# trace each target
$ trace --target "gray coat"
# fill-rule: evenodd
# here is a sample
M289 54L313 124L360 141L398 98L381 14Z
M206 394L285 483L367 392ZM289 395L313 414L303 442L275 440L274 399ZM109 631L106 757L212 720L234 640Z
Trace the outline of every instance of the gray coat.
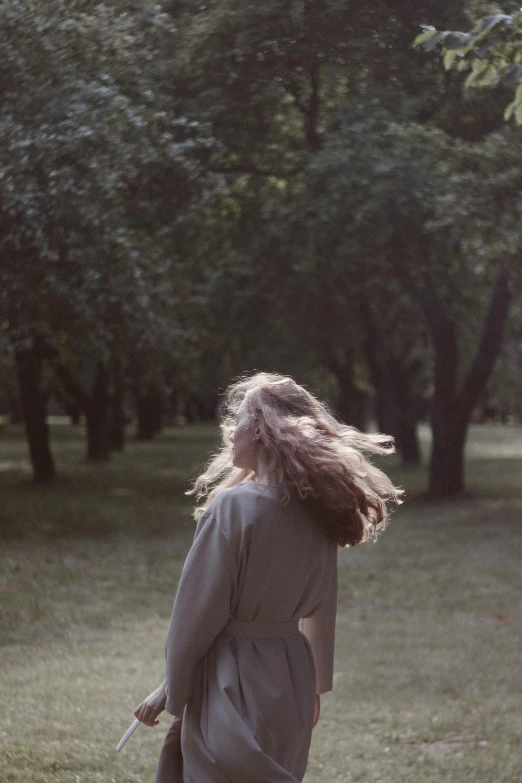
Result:
M283 506L280 487L247 482L218 492L198 521L194 541L183 567L166 640L166 663L167 711L176 716L165 739L156 771L155 783L291 783L302 780L307 767L312 731L314 696L332 690L337 592L337 544L329 540L315 519L296 496Z

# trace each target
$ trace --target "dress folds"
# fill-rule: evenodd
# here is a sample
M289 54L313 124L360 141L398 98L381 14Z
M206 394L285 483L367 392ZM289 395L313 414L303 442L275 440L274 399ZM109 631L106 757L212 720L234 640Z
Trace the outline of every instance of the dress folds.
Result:
M283 505L281 488L249 481L219 492L198 520L194 541L185 561L176 596L165 644L167 711L175 716L165 738L156 770L155 783L296 783L304 778L310 749L315 695L332 690L337 598L337 544L326 537L317 520L296 496Z

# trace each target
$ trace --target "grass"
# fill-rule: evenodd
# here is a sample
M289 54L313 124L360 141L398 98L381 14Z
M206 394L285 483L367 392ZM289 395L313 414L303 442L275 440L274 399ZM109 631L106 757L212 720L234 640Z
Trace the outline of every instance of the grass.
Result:
M141 728L119 755L114 746L132 719L133 708L163 679L165 634L179 576L192 535L191 500L181 494L216 443L216 429L205 427L166 430L154 444L129 441L124 452L105 465L85 464L81 428L52 424L52 439L60 479L51 487L32 486L21 428L9 427L0 435L0 685L4 710L0 714L0 780L5 783L123 783L151 781L168 716L153 730ZM391 459L387 468L407 490L407 501L377 543L339 553L339 599L334 690L321 698L321 718L314 732L305 783L348 781L355 783L518 783L522 778L522 688L519 669L522 634L522 431L517 427L473 426L468 446L467 493L459 499L429 503L423 497L426 469L403 470ZM427 431L422 431L424 455L429 447Z

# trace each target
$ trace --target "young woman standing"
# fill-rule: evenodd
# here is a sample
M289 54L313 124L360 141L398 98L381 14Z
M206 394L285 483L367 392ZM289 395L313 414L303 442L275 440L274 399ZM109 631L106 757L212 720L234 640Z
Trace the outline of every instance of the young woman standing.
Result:
M363 433L336 420L327 407L290 377L272 373L254 373L233 383L225 392L226 414L221 422L222 446L188 493L204 501L196 509L197 529L180 579L166 641L166 681L135 709L135 716L152 727L164 709L175 716L165 738L156 771L155 783L292 783L302 780L307 767L312 731L320 716L320 695L332 689L337 595L337 549L375 538L389 520L388 502L399 503L402 492L362 454L394 452L390 436Z

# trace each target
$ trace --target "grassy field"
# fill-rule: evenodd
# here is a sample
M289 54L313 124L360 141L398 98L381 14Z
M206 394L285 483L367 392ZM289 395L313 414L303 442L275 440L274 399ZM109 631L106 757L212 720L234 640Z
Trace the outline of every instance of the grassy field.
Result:
M0 694L0 782L11 783L123 783L151 781L168 718L166 714L156 729L141 728L119 755L114 746L132 719L132 710L163 679L165 635L177 583L194 528L191 498L182 496L189 476L195 475L215 443L216 429L205 427L166 430L155 443L132 442L106 466L85 464L82 430L55 423L51 434L60 479L51 487L32 486L25 442L19 427L8 427L0 436ZM426 469L402 470L393 459L386 461L390 473L407 489L407 499L378 543L339 552L340 581L334 690L322 697L321 719L314 732L306 783L519 783L522 778L522 574L522 429L474 425L468 446L467 494L451 502L428 503L423 497ZM422 430L424 454L429 447L428 431Z

